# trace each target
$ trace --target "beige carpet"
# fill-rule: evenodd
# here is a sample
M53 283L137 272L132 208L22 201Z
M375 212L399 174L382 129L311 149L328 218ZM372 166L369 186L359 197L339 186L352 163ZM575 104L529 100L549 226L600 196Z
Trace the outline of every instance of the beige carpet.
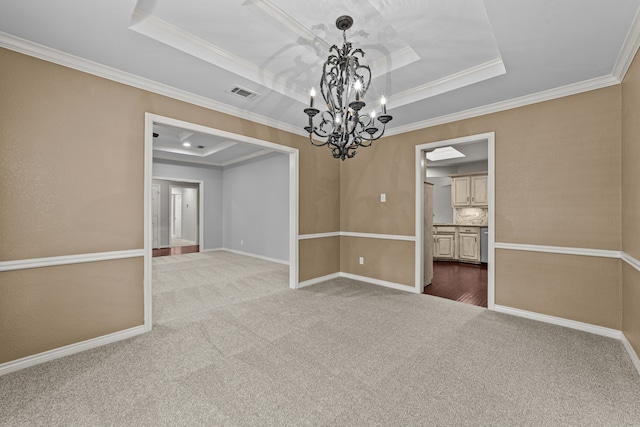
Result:
M85 426L191 426L195 425L220 426L346 426L479 425L520 426L640 426L640 380L621 344L615 340L487 311L481 308L424 295L416 295L341 278L296 291L287 289L287 266L222 252L154 258L154 330L148 334L0 377L0 425Z

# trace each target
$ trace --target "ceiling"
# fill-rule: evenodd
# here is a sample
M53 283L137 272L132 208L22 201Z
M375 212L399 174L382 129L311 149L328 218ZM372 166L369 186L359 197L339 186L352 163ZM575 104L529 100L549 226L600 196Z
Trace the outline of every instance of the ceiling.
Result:
M388 99L388 111L394 118L388 126L388 135L619 83L638 46L640 31L637 16L640 0L373 0L353 2L330 0L303 1L297 0L110 0L0 0L0 46L6 47L166 95L301 134L306 123L305 108L310 87L318 85L322 65L332 44L342 44L342 34L335 26L336 17L346 14L353 16L354 26L346 32L349 41L366 52L363 62L372 67L373 80L364 102L374 109L381 94ZM224 165L247 156L257 156L261 150L198 134L187 137L206 148L184 150L179 131L165 126L156 139L155 156ZM255 94L246 98L232 92L235 87Z

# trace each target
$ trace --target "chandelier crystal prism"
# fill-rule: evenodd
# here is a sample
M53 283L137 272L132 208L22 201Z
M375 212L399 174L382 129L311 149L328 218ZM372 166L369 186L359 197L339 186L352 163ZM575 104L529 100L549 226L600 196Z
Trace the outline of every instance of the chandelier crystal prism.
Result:
M339 49L335 44L330 48L328 57L323 66L320 84L320 91L326 104L326 110L322 111L314 107L316 93L313 87L310 93L310 106L304 110L308 117L308 125L304 128L309 134L310 143L316 146L328 146L334 158L343 160L354 157L358 147L369 147L373 141L381 138L384 134L387 123L392 120L392 116L387 113L385 96L380 99L381 114L376 117L376 111L372 109L369 114L363 112L366 105L363 100L371 82L371 71L369 66L359 64L365 53L360 49L353 49L351 43L346 40L346 30L352 26L353 18L345 15L336 19L336 27L343 32L343 46ZM319 142L314 141L314 135L322 140Z

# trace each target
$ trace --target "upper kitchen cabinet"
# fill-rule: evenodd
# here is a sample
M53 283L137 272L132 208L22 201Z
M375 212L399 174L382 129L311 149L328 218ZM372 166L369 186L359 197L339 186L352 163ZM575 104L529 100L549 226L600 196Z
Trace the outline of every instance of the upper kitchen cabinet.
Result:
M487 174L483 175L475 175L455 176L451 178L451 198L453 208L476 207L488 207Z

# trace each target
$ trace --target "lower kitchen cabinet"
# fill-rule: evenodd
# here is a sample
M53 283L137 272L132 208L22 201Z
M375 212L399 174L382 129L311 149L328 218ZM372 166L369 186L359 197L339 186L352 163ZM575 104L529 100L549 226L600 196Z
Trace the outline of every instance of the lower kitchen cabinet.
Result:
M480 227L474 226L458 226L440 225L433 228L434 232L433 240L434 244L434 253L433 258L437 260L445 260L475 263L480 263Z
M442 259L446 259L453 260L455 257L455 234L444 234L440 235L434 235L434 258Z

